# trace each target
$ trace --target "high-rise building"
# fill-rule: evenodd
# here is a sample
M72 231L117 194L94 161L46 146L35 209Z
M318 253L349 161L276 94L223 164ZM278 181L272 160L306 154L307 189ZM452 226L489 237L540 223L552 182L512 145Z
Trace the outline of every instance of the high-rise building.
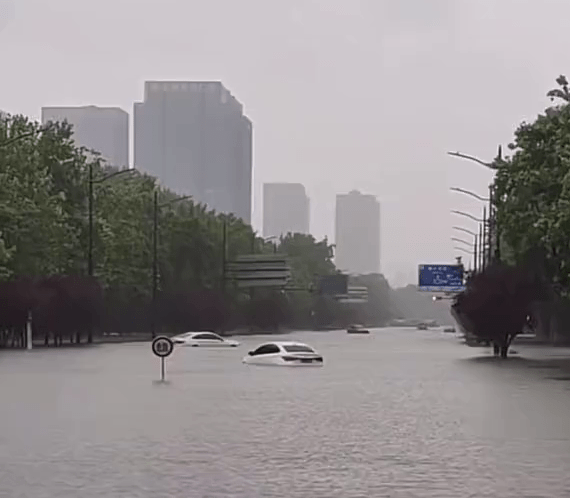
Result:
M127 112L117 107L80 106L76 107L42 107L42 123L45 124L50 121L61 122L65 120L73 126L73 137L77 145L92 149L100 153L102 158L109 164L120 168L129 166L129 116Z
M335 242L336 246L335 255L335 265L341 271L352 274L367 274L380 272L380 205L375 196L362 194L356 190L349 193L337 195L336 204Z
M264 237L277 237L290 233L299 233L308 234L310 221L310 202L303 185L299 183L265 183L263 190L263 233Z
M251 222L252 172L252 123L244 114L242 104L219 82L150 81L145 83L144 101L134 104L134 159L135 167L159 178L163 186L183 195L191 195L196 202L204 203L219 212L232 213L246 222Z

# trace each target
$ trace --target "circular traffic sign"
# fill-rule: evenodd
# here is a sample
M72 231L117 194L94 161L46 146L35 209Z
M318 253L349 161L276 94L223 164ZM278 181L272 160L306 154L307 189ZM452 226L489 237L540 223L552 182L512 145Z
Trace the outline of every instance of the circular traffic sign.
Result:
M174 343L172 342L170 338L163 336L159 336L154 339L152 343L152 350L155 355L162 358L169 356L173 351L174 347Z

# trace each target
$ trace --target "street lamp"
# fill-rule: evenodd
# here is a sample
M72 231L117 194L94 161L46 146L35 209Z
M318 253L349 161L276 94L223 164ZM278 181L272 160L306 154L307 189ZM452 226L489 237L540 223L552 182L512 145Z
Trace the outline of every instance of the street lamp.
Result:
M131 174L137 171L136 169L126 169L112 173L97 179L94 179L93 174L93 164L91 161L88 166L88 276L93 278L94 272L93 249L94 213L93 186L96 184L102 183L110 178L125 174ZM93 335L93 331L90 325L88 332L88 343L92 343Z
M494 200L493 183L489 187L489 198L487 199L489 203L489 228L488 232L489 244L488 251L486 254L488 262L493 259L492 249L493 241L493 236L496 240L495 257L498 261L500 258L500 236L499 229L496 218L496 210L493 209L493 198ZM476 157L458 152L448 152L448 155L475 162L485 167L494 171L498 170L504 163L502 152L502 146L498 146L497 156L490 162L483 161Z
M152 275L152 299L151 322L151 335L154 340L155 336L156 316L156 300L158 284L158 209L192 198L190 195L176 198L161 204L158 203L158 189L155 188L153 202L153 252Z
M451 240L463 243L471 248L471 250L468 250L462 247L457 246L454 248L467 253L472 256L473 264L475 271L477 270L477 246L478 236L474 233L474 242L470 243L462 239L451 237Z
M459 238L451 237L451 240L462 243L472 248L473 244L464 240Z
M454 246L454 249L457 250L462 251L470 255L472 254L472 252L462 247L456 246Z
M456 192L462 193L468 195L477 199L484 202L489 202L491 198L487 198L480 196L477 194L468 190L456 187L451 187L450 190Z
M486 162L473 156L465 154L458 152L447 152L448 155L468 160L475 162L492 170L498 170L497 162L501 160L502 156L502 149L499 145L497 158L492 162Z
M484 219L480 219L468 213L467 213L460 211L455 210L451 210L451 214L452 213L464 216L469 218L479 223L484 223L485 221Z
M88 183L89 187L88 198L88 216L89 220L88 235L88 274L91 278L94 273L93 250L93 232L94 216L93 201L94 194L93 190L94 184L99 184L109 179L120 175L131 174L137 171L136 169L128 169L117 171L97 179L93 178L93 163L90 161L88 168Z
M469 234L473 236L474 236L478 235L474 232L470 230L466 229L462 227L456 226L451 227L456 230L462 231Z
M263 240L263 242L268 242L272 240L275 240L279 238L279 237L275 235L273 236L265 237ZM275 241L273 244L273 251L275 255L277 252L277 245Z

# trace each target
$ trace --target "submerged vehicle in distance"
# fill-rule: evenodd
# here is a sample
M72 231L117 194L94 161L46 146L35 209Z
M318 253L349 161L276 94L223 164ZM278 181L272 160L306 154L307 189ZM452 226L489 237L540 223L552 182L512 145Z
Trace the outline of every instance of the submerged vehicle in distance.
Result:
M189 332L172 337L171 339L173 343L181 346L202 347L235 347L239 346L239 342L224 338L210 331L203 331L199 332Z
M347 327L347 333L352 334L368 334L370 333L368 329L364 328L364 326L362 325L356 324L352 324Z
M286 342L275 342L263 343L253 350L248 352L247 356L243 358L242 362L247 364L260 365L293 366L323 366L323 357L314 348L303 343L288 341Z

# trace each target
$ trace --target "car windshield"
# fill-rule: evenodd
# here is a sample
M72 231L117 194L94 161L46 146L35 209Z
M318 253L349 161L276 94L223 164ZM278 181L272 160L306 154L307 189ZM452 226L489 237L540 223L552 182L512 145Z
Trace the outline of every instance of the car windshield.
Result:
M286 351L291 353L294 352L303 352L314 353L313 349L307 346L303 345L296 344L294 345L287 345L283 346L285 350Z

